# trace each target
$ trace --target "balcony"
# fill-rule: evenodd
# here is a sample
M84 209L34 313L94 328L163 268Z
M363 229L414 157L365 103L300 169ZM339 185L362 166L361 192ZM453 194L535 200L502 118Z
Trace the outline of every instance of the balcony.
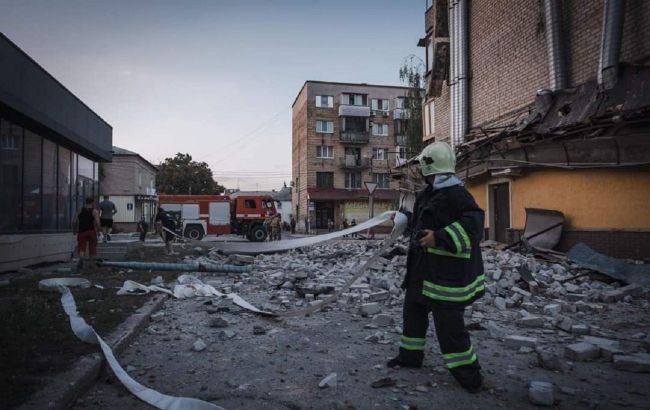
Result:
M403 135L396 135L395 138L395 145L399 146L403 146L407 145L407 136Z
M402 108L395 108L393 111L393 118L396 119L410 119L411 116L410 109Z
M343 158L339 158L339 166L344 169L364 169L369 167L370 162L369 158L358 158L354 155L347 155Z
M365 144L369 142L369 135L368 131L340 131L340 140L342 143L353 144Z
M370 117L371 112L370 107L366 106L346 105L339 105L339 116L345 116L366 117Z

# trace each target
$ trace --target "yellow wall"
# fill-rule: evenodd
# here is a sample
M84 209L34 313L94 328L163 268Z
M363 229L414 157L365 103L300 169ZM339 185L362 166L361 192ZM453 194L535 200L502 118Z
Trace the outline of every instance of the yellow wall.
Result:
M558 210L564 213L568 221L568 227L575 229L619 229L650 230L650 169L613 169L559 170L561 169L527 171L520 177L516 177L511 180L511 213L512 227L522 229L525 224L525 208L537 208ZM474 182L466 185L481 207L486 211L486 227L488 219L488 204L486 182Z

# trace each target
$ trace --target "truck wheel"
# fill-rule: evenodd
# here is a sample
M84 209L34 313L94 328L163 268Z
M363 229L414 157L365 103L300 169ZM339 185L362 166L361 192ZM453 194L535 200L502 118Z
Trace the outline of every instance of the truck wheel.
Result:
M200 240L203 238L204 234L203 227L199 225L188 225L185 230L184 235L186 237L195 240Z
M264 241L266 237L266 233L265 229L261 226L260 225L256 225L251 228L249 235L249 239L254 242L259 242Z

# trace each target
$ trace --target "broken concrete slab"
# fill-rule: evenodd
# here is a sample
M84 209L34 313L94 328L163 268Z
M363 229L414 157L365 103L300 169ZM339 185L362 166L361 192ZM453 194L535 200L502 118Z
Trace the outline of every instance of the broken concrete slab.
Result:
M553 386L551 383L547 382L535 381L531 381L528 392L528 396L531 403L537 405L550 407L554 405Z
M363 316L370 316L378 313L381 311L381 307L378 303L372 302L374 303L370 303L362 304L359 308L359 313Z
M599 347L589 343L585 342L580 342L578 343L572 344L565 347L565 357L571 360L578 361L587 361L595 359L600 356L600 351Z
M535 328L539 328L544 326L544 318L540 316L533 315L529 315L518 319L517 324L524 327Z
M628 355L617 355L619 354L613 356L613 367L617 369L630 372L645 373L650 373L650 354L646 353L635 353Z
M517 335L508 335L505 339L506 346L517 349L523 346L528 347L535 348L537 344L537 338Z

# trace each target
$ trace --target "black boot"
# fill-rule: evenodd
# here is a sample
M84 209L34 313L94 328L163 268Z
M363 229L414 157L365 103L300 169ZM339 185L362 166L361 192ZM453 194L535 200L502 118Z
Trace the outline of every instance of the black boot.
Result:
M398 356L388 361L387 367L392 368L402 367L411 368L421 368L423 361L423 352L419 351L405 351L401 348Z

